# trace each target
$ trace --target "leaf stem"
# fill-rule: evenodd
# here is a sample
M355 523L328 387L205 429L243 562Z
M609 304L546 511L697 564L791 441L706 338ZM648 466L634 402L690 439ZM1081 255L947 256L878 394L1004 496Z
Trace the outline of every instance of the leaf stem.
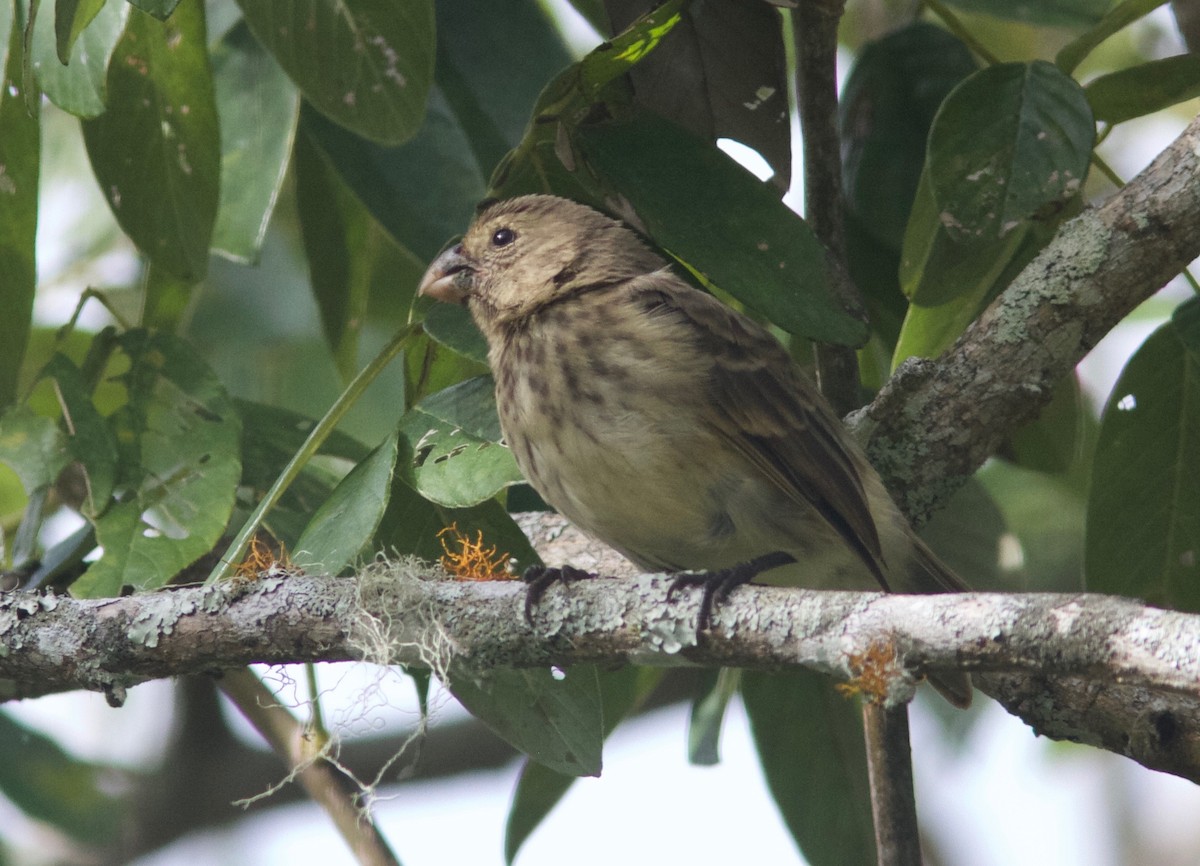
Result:
M337 426L350 408L382 371L421 329L421 323L410 323L400 330L392 340L350 383L314 428L257 507L204 584L210 585L227 577L244 557L247 547L268 513Z

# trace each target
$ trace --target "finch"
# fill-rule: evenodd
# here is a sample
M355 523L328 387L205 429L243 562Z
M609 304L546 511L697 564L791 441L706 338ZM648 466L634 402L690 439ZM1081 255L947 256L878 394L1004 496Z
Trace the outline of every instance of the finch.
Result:
M552 195L530 195L484 204L460 242L432 261L420 284L420 294L466 306L487 341L501 431L526 479L542 497L575 525L613 547L646 571L701 571L731 580L720 594L767 566L790 563L766 573L770 583L914 593L962 591L967 588L917 537L855 441L783 347L764 327L682 280L632 229L588 207ZM939 677L938 688L959 706L970 701L969 679L961 675Z

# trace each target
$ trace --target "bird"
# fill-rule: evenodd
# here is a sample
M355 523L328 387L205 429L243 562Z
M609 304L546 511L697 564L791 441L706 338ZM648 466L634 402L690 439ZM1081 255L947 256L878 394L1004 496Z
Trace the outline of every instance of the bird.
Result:
M525 478L544 500L582 530L615 548L641 569L678 575L670 593L696 583L705 587L699 628L704 629L713 606L749 579L814 588L875 589L906 593L964 592L968 586L919 539L856 441L779 341L764 326L688 282L630 226L582 203L551 195L535 194L483 202L461 240L434 258L419 283L419 295L466 307L486 340L501 431ZM968 676L940 673L933 682L952 703L966 707L972 694ZM533 574L539 593L550 579L578 579L586 574L569 568Z

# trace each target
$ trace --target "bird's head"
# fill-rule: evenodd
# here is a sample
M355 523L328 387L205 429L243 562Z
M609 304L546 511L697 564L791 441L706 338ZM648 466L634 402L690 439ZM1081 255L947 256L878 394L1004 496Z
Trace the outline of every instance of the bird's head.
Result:
M643 244L633 230L589 207L562 198L546 195L527 195L484 205L459 243L443 252L429 265L418 291L437 300L466 305L482 328L517 321L543 307L581 292L613 284L662 268L666 263Z

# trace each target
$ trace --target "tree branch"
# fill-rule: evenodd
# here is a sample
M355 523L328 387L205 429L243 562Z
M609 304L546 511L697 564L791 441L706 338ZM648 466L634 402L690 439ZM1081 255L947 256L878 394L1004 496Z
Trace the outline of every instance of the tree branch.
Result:
M1063 225L1052 241L1020 274L947 353L936 361L907 362L886 384L873 403L859 414L871 458L909 518L923 519L954 492L1012 432L1035 416L1051 398L1055 386L1120 320L1200 255L1200 120L1198 116L1153 163L1107 201Z
M476 583L423 578L409 566L398 566L360 580L297 576L209 588L191 587L99 602L12 592L0 598L0 678L6 698L27 697L80 688L104 690L114 699L127 687L151 678L235 668L252 662L276 663L364 658L364 647L386 648L390 661L421 665L448 654L483 669L626 661L649 665L723 665L762 669L801 665L847 679L863 673L863 662L886 648L891 661L882 674L880 698L891 705L909 699L922 672L954 669L1021 677L979 677L984 688L1046 735L1112 748L1152 767L1200 782L1200 616L1149 608L1129 600L1095 595L1015 594L908 596L751 586L738 590L719 611L711 633L698 643L695 632L697 600L684 593L670 605L665 600L669 579L659 576L585 581L548 592L532 627L523 620L524 586L517 582ZM1098 706L1098 698L1119 687L1126 703Z

